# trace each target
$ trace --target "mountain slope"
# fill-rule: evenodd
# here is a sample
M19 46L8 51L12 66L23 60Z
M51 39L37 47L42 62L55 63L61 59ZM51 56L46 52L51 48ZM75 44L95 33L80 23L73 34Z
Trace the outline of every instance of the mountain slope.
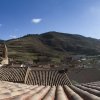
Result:
M94 54L99 52L100 50L99 51L100 47L100 41L99 41L95 39L83 37L84 36L78 35L67 34L54 32L50 32L47 34L42 34L41 36L45 37L44 38L43 40L45 44L46 42L47 46L49 42L49 46L54 47L54 49L56 49L58 51L68 51L66 52L70 51L69 52L85 54ZM47 38L48 37L50 38Z
M100 40L99 40L92 38L85 37L80 35L64 33L54 32L46 32L48 33L44 33L39 35L35 34L31 34L15 39L5 41L8 47L9 53L9 57L11 57L15 59L15 58L19 58L29 60L35 59L39 56L47 56L53 58L60 58L64 56L66 56L70 54L80 54L91 55L95 55L100 54Z

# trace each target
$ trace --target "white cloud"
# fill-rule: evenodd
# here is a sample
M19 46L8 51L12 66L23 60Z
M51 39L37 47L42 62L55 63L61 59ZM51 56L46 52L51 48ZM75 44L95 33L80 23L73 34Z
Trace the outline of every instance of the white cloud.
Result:
M15 35L10 35L10 38L17 38L17 36Z
M0 27L2 27L2 24L0 24Z
M37 24L41 22L43 20L40 18L33 18L32 20L32 24L33 23Z

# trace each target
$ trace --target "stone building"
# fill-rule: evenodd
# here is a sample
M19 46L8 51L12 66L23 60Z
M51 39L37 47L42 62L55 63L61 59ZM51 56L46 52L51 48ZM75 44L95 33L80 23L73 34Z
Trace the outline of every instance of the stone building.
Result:
M6 65L9 64L8 57L8 52L6 44L5 43L2 47L2 56L0 58L0 66Z

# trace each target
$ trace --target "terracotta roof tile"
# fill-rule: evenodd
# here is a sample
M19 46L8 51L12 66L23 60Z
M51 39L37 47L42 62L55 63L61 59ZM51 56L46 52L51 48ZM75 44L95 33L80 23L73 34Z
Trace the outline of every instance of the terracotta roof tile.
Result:
M0 100L100 100L100 82L91 83L83 84L79 84L67 86L68 85L60 86L61 85L57 86L44 86L40 85L42 86L34 85L29 85L18 83L9 82L5 81L0 81Z

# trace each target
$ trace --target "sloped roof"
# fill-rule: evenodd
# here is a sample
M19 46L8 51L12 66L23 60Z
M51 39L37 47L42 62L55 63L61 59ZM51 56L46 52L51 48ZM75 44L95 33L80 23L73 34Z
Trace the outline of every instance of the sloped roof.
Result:
M59 70L55 69L51 70L53 69L45 69L37 68L39 69L34 68L20 67L1 67L0 70L0 80L2 81L6 81L20 83L25 83L31 85L37 85L35 84L42 85L51 85L49 86L57 85L55 86L59 85L63 85L67 84L65 85L70 85L71 83L66 73L62 72L64 70Z
M27 71L27 67L1 67L0 70L0 80L3 81L7 81L20 83L24 83L25 76Z
M40 85L42 86L34 85L29 85L17 83L2 81L0 81L0 100L100 100L100 82L90 83L84 84L78 85L80 84L68 86L67 85L61 86L46 86Z
M100 70L95 68L79 68L75 69L69 70L67 74L70 80L73 81L73 80L79 83L86 83L91 82L100 81Z
M28 84L34 85L38 84L39 85L43 85L47 86L48 85L52 86L55 85L55 86L60 85L66 85L64 84L69 85L71 85L71 83L67 75L64 71L65 70L53 69L40 69L42 68L36 69L32 68L28 68L25 79L25 83Z

